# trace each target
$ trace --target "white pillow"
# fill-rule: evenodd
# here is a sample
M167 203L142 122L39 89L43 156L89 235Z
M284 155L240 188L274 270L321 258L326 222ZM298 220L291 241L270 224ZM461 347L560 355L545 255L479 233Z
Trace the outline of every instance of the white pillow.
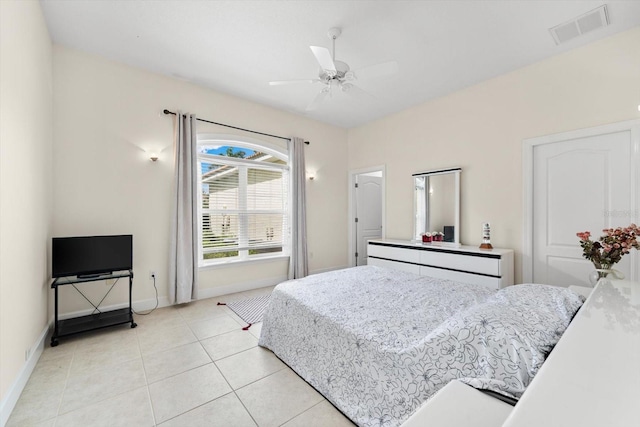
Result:
M485 301L446 320L430 335L439 349L439 364L450 363L449 369L455 370L457 379L475 388L490 390L518 400L566 329L573 317L584 301L583 297L565 288L534 284L522 284L502 289Z

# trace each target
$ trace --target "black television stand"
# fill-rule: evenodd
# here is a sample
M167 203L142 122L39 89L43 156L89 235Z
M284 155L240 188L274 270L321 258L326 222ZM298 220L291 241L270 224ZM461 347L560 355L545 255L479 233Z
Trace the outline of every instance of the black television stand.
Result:
M54 329L50 346L58 346L58 338L98 329L122 324L131 323L130 327L134 329L137 325L133 320L132 298L133 270L129 270L99 275L71 277L60 277L53 280L51 287L55 290ZM88 315L62 320L58 320L58 288L64 285L72 285L95 309L93 313ZM108 311L100 311L99 307L113 287L119 278L125 278L129 277L129 306L124 308ZM99 303L95 305L86 297L81 293L75 285L81 283L100 281L111 279L116 279L116 281L107 292Z
M94 274L89 274L83 275L85 274L77 275L78 280L79 279L97 279L102 280L102 277L105 276L110 276L114 273L112 272L108 272L110 273ZM107 279L111 277L106 277Z

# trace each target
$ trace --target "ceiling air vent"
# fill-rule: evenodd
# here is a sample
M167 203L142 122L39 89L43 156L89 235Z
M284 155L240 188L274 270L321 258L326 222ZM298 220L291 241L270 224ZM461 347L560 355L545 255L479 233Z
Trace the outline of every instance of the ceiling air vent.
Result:
M564 43L577 37L592 31L609 25L608 13L606 4L575 18L572 20L551 28L549 30L556 44Z

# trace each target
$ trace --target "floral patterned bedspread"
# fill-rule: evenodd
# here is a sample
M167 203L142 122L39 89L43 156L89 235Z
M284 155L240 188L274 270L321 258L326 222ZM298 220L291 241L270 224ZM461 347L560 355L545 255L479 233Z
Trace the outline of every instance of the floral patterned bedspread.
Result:
M482 286L466 284L371 266L365 266L314 275L282 283L276 287L264 315L259 344L271 350L359 426L398 426L432 395L453 379L460 379L476 387L489 389L518 398L582 302L574 293L558 288L566 298L576 297L570 308L565 310L560 302L540 303L535 285L509 287L524 289L505 296L503 290L497 292ZM540 305L566 314L553 321L553 315L534 315ZM527 321L533 315L538 324L523 332L512 326ZM500 317L505 310L508 314L506 321ZM519 306L524 298L525 308Z

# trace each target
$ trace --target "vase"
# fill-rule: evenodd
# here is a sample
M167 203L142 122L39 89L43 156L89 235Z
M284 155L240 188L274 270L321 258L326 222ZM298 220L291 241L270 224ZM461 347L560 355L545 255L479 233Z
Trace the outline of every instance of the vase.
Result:
M589 274L589 279L590 283L594 286L597 284L600 279L604 279L608 277L612 272L613 271L609 268L597 268Z
M590 273L589 278L590 283L595 286L600 279L620 280L624 280L625 278L624 274L617 270L612 268L613 265L601 263L597 264L594 263L595 270Z

